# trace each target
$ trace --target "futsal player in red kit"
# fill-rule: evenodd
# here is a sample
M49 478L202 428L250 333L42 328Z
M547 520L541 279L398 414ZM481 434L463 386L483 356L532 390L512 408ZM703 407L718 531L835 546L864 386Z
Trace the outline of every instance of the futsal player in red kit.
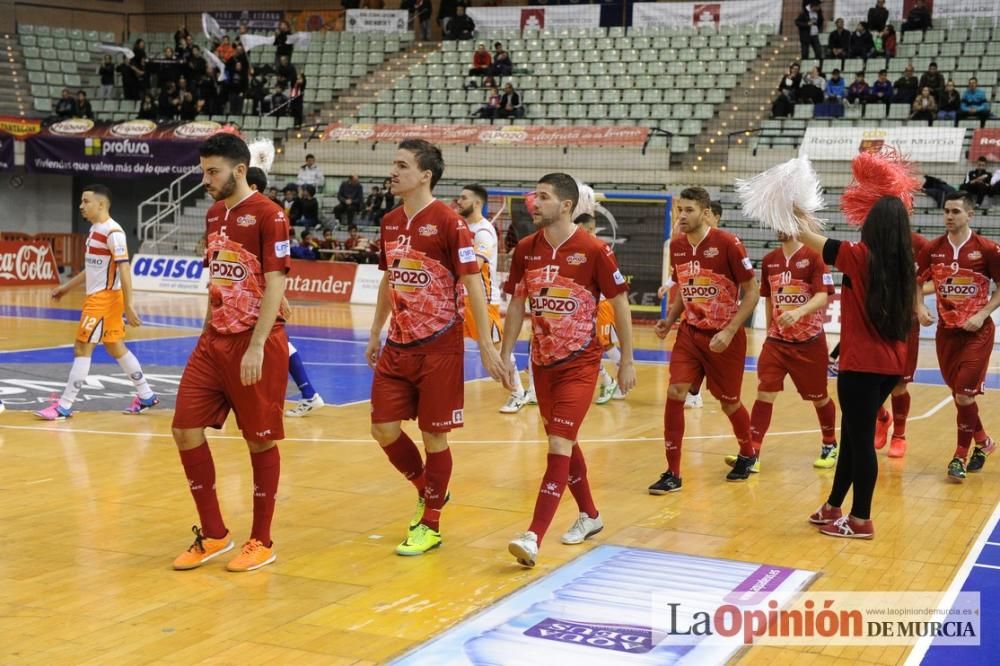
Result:
M253 571L276 560L270 533L280 469L277 441L283 439L283 413L288 370L288 344L281 310L286 274L290 267L289 226L282 208L248 186L246 179L251 153L241 138L220 132L206 141L199 150L205 190L217 201L206 213L207 235L205 263L210 275L208 307L204 329L184 370L179 387L172 431L200 518L201 527L194 527L195 542L174 561L174 569L192 569L233 548L232 537L222 518L215 488L215 468L205 436L205 427L221 428L232 409L249 449L253 472L253 525L239 555L226 565L230 571Z
M946 195L944 205L944 222L947 233L929 243L917 258L917 280L921 283L933 280L937 300L938 322L936 337L937 356L942 374L953 395L957 410L957 446L947 471L949 479L961 483L966 477L966 471L979 472L988 457L996 448L994 441L984 432L975 396L982 394L994 342L995 327L991 315L1000 305L1000 288L990 297L991 281L1000 285L1000 249L996 242L981 237L968 227L976 204L964 191ZM916 311L922 324L929 325L934 320L927 307L920 302ZM974 439L976 447L966 469L966 459Z
M463 284L475 322L482 363L493 378L501 380L505 369L493 344L482 279L472 236L463 219L451 207L433 198L432 191L445 170L441 151L425 140L407 139L399 143L390 174L392 192L403 203L381 219L379 266L384 271L365 357L374 371L371 398L371 433L391 462L417 490L418 502L405 539L396 548L397 555L418 556L441 545L440 512L449 498L448 489L453 464L446 433L463 425L464 381ZM412 439L401 428L402 421L416 418L426 452L426 463ZM385 348L381 342L381 330L392 314Z
M534 566L538 551L567 485L577 503L580 515L562 539L564 544L578 544L602 530L604 525L591 495L584 456L577 442L577 434L593 398L604 350L597 336L596 323L599 298L603 295L612 305L621 348L617 383L626 394L635 384L630 314L626 281L620 272L610 247L573 222L572 216L579 199L579 185L573 177L563 173L551 173L538 181L532 218L537 231L521 240L515 248L505 289L511 297L506 316L501 357L506 360L505 385L511 389L516 368L510 361L527 301L532 323L531 359L537 400L549 443L546 469L539 489L532 520L528 530L511 541L507 549L524 566Z
M740 398L746 351L747 339L743 324L752 314L759 296L759 289L751 263L740 240L729 232L709 227L708 222L712 216L710 196L702 187L692 187L682 191L677 202L678 228L683 235L671 240L672 278L679 287L679 297L672 302L666 318L657 322L655 330L658 337L665 338L678 318L682 318L671 355L668 397L665 409L665 445L668 468L648 489L650 494L660 495L681 490L681 452L684 429L684 403L690 387L705 378L709 390L720 402L723 410L730 419L739 447L739 453L733 468L738 478L745 479L756 460L750 434L750 417Z

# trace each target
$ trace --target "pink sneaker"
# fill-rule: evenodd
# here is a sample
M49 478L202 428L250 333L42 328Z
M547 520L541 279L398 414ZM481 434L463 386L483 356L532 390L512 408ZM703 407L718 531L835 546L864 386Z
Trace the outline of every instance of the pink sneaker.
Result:
M34 412L35 416L41 419L49 421L65 420L72 416L72 409L64 409L58 405L58 402L54 402L47 407L41 410Z
M137 415L155 406L159 403L158 397L155 394L148 399L144 400L135 395L129 407L123 411L123 413Z
M867 520L859 522L852 521L849 516L843 516L831 524L820 526L819 531L823 534L841 538L864 539L872 539L874 536L874 530L872 520Z
M842 517L842 513L841 509L837 507L833 507L829 509L826 508L826 503L823 503L809 518L809 522L818 525L825 525L833 523Z

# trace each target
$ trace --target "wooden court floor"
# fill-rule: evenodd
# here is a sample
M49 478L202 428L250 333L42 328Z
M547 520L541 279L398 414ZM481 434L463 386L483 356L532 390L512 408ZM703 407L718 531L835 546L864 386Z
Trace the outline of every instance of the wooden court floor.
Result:
M667 375L663 364L641 364L638 389L625 401L592 408L581 433L594 492L607 529L584 546L562 546L557 538L576 516L569 497L563 502L533 571L518 568L506 551L506 541L528 524L546 457L537 408L510 417L496 413L505 396L499 385L480 380L466 385L466 426L453 434L453 498L443 516L444 547L422 558L394 556L413 506L413 493L368 437L368 404L330 406L305 419L287 421L274 531L278 563L253 574L229 574L219 562L191 572L174 572L169 563L189 542L196 515L170 435L170 411L161 409L136 418L110 412L82 412L67 422L48 424L10 409L0 417L0 664L239 663L371 664L385 662L602 542L801 568L821 572L813 590L944 590L1000 498L1000 460L960 486L947 483L944 472L954 446L954 409L943 386L914 385L907 457L894 461L882 456L873 517L878 535L869 543L821 537L805 519L826 497L834 472L811 467L820 444L814 410L789 391L780 396L758 474L741 484L726 483L723 456L736 451L728 421L713 400L687 415L683 492L652 497L645 490L663 469L662 417ZM246 538L250 526L252 486L247 452L232 424L211 438L223 512L238 542ZM738 658L748 664L903 663L909 648L848 648L818 645L806 648L752 648ZM0 317L0 351L69 344L74 324L26 317ZM295 313L297 323L368 329L369 308L300 306ZM199 317L204 307L202 299L138 295L139 314L180 312ZM0 290L0 306L49 307L44 289ZM197 334L188 327L131 330L130 337ZM749 407L754 397L755 374L747 372L742 394ZM997 411L982 409L985 426L1000 433ZM639 329L640 347L660 348L650 330ZM933 347L924 345L920 367L933 366Z

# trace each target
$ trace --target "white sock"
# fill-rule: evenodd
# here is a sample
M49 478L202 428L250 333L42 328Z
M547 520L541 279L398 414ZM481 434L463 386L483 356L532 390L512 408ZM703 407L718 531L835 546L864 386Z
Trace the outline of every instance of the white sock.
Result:
M600 367L599 375L600 383L601 387L606 387L613 383L613 380L602 364Z
M525 392L523 384L520 375L519 371L517 369L517 364L516 359L513 353L511 353L510 359L515 369L514 379L515 385L515 391L518 396L523 396Z
M617 368L620 364L621 356L620 348L613 346L604 353L607 359L614 363Z
M533 372L533 366L532 362L530 358L530 348L529 351L529 360L527 366L527 371L528 383L527 392L534 393L535 390Z
M297 352L297 350L289 340L288 345L288 350L289 356L291 356Z
M71 408L81 389L89 373L91 363L91 359L88 355L84 357L75 357L71 368L66 386L62 395L59 401L59 406L66 410Z
M133 382L140 399L147 400L154 395L143 373L137 357L131 351L127 351L124 355L117 359L120 366L126 374Z

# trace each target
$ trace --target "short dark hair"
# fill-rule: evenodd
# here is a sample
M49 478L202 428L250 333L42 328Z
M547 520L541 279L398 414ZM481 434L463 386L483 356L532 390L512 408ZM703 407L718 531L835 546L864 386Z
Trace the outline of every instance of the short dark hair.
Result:
M721 219L723 212L723 208L721 203L717 201L712 201L710 205L711 210L713 214L717 217Z
M937 68L938 66L937 62L933 61L930 64L929 62L929 67L933 67Z
M439 148L426 140L417 138L408 138L398 143L398 149L406 150L414 154L419 169L423 171L431 171L431 190L435 187L443 174L445 166L443 157Z
M570 200L571 204L571 210L575 210L579 200L579 189L577 181L571 176L564 173L557 172L547 174L538 180L538 184L546 184L551 185L555 194L560 201Z
M954 191L956 192L951 192L945 195L944 199L944 203L951 201L961 200L966 210L973 211L975 208L975 201L969 193L964 191Z
M703 209L710 208L712 202L709 193L704 188L695 186L683 189L679 195L678 199L685 199L693 201L699 205L699 207Z
M885 69L881 69L883 70L879 70L878 74L881 75L885 75L887 74L887 70Z
M835 69L832 70L832 74L838 74L838 76L841 72L840 69L835 68Z
M212 136L201 144L199 151L200 157L222 157L230 161L233 166L241 164L249 166L251 156L247 145L242 138L226 132L219 132Z
M589 213L582 213L574 219L574 223L578 225L584 225L592 223L596 224L596 218Z
M358 230L358 226L355 224L350 224L348 227L348 231L356 231Z
M461 189L466 190L471 192L485 204L488 200L488 194L485 188L478 184L470 184L465 186Z
M857 72L856 73L856 77L859 77L864 78L865 71L859 71Z
M80 193L90 192L96 195L101 196L107 199L110 206L112 199L111 190L106 186L102 184L92 184L85 186Z
M305 156L305 159L311 159L309 158L315 159L315 155L310 153Z
M316 192L316 189L314 185L310 184L307 184L302 187L303 191L309 193L309 194L314 196Z
M267 175L264 170L258 167L250 167L247 172L246 179L249 186L256 187L258 192L262 192L267 189L268 180Z

